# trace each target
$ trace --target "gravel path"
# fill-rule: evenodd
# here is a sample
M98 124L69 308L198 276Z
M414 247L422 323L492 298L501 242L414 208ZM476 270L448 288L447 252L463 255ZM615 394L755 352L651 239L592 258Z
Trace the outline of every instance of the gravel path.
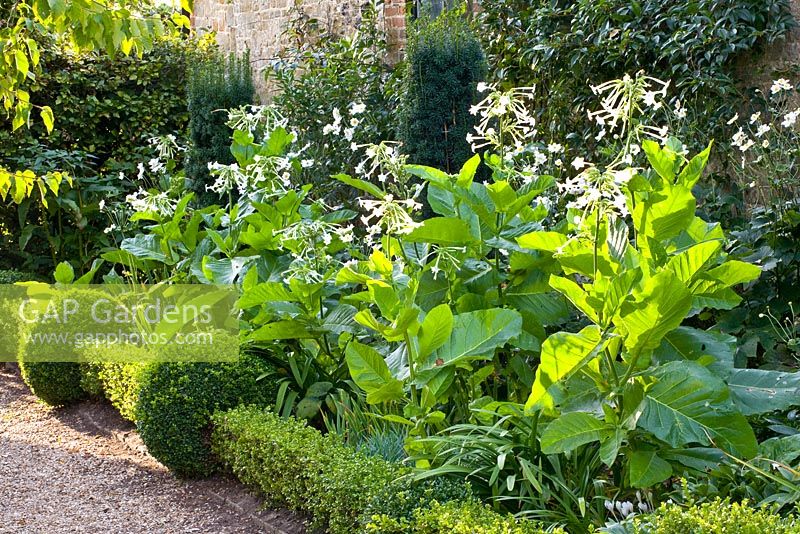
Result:
M277 533L294 534L303 532L299 519L286 512L260 511L258 500L232 479L220 476L204 481L179 481L144 451L134 430L106 403L88 401L74 407L54 410L36 401L22 382L17 372L0 366L0 533L30 534L92 533L159 534L196 533Z

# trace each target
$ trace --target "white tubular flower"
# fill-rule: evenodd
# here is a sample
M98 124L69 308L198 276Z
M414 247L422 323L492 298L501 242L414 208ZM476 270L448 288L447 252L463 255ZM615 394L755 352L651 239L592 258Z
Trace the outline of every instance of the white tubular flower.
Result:
M493 86L486 86L486 90L492 90L482 101L470 109L471 114L480 116L479 122L475 127L475 133L468 135L467 140L472 146L473 152L489 146L497 150L510 146L523 148L531 143L536 133L535 127L536 121L526 106L534 99L533 88L529 87L518 88L507 91L499 91Z
M126 196L126 203L128 203L133 211L138 212L153 212L157 213L163 217L168 217L172 216L177 205L177 201L169 198L166 192L154 193L140 189L135 193Z
M387 195L382 199L378 200L366 199L359 200L360 206L369 212L360 218L371 234L377 234L383 227L389 235L407 235L422 224L415 222L409 212L422 206L411 199L401 200L395 200L392 195ZM372 231L377 229L377 233Z
M635 114L643 111L640 103L646 107L655 110L659 109L662 105L661 101L666 95L670 82L662 80L639 73L634 79L627 74L621 79L609 81L592 87L592 91L601 98L600 109L589 113L589 118L610 131L614 131L619 127L622 134L629 129L631 119Z
M356 115L364 113L366 110L366 106L365 104L358 102L360 103L355 103L351 104L350 110L350 114L352 115Z

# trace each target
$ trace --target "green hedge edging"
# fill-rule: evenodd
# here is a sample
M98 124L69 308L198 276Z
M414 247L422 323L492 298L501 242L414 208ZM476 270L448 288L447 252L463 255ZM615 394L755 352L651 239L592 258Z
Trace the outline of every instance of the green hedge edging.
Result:
M686 508L673 504L664 504L653 513L635 518L632 523L632 528L625 531L634 534L782 534L800 534L800 518L794 515L783 517L774 513L769 507L755 508L749 505L747 501L740 503L731 503L729 499L723 500L718 498L714 501L690 506Z
M398 487L398 481L408 470L396 464L365 455L343 444L337 435L325 435L295 419L284 420L275 414L254 406L243 406L213 415L212 449L242 482L258 488L269 503L309 513L313 522L312 528L323 528L334 534L361 532L391 532L400 527L402 532L415 532L428 534L475 533L541 534L543 530L538 524L501 515L473 501L454 501L441 505L437 501L423 502L438 492L451 496L460 493L451 487L419 492L419 506L413 509L411 521L398 517L390 499L386 499L386 489ZM389 508L382 513L374 504L382 502Z

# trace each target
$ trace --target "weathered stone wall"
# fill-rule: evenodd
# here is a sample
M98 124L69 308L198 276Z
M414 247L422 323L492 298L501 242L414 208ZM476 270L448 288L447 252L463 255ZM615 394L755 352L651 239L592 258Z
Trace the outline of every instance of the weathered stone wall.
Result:
M249 49L257 90L264 97L268 90L264 80L263 71L286 42L283 34L290 20L292 7L300 4L308 15L315 18L328 28L338 32L347 32L356 26L359 20L364 0L195 0L193 17L193 26L200 32L214 31L217 35L217 41L221 49L239 54ZM395 61L402 57L402 49L405 42L405 0L385 0L384 19L390 51L389 61Z

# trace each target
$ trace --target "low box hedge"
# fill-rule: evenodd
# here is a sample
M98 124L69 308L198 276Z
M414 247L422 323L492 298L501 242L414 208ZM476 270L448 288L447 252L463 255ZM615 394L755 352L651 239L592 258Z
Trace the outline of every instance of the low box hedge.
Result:
M498 514L469 498L469 489L455 487L450 483L414 482L406 476L409 470L397 464L363 454L343 444L339 437L331 434L325 435L296 419L284 419L259 407L242 406L213 416L212 449L242 482L258 488L270 504L307 512L312 518L312 527L336 534L360 532L478 533L539 534L544 532L539 524ZM397 494L396 507L387 492L389 488ZM467 498L439 504L438 497L443 500Z

